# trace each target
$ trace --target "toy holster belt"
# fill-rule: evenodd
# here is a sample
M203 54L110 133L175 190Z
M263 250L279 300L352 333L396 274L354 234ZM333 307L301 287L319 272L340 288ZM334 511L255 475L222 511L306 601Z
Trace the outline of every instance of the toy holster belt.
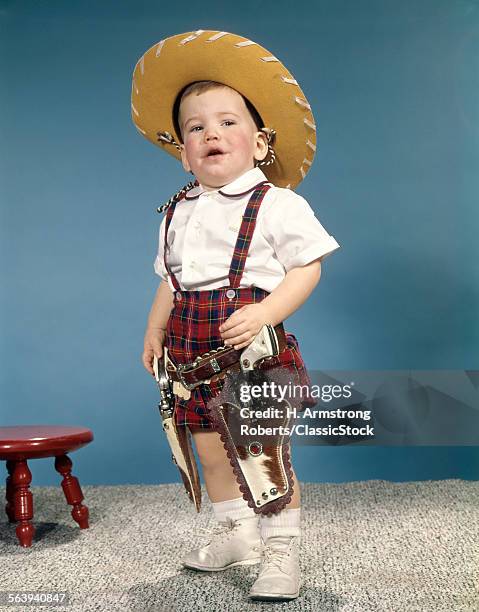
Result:
M195 361L189 364L181 364L176 366L172 363L170 358L166 366L169 376L173 381L178 382L183 385L186 389L191 390L202 384L206 384L210 381L212 377L224 371L232 371L239 370L241 366L240 362L243 350L236 350L231 346L207 353L209 354L198 357ZM282 323L274 327L276 344L274 354L277 354L285 349L287 345L283 324ZM248 369L250 364L247 363L242 366Z

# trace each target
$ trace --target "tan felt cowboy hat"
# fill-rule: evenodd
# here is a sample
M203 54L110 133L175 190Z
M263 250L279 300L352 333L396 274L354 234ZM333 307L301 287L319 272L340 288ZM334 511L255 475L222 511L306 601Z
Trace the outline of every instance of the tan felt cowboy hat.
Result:
M296 81L282 63L268 51L253 41L231 33L206 30L199 30L194 32L181 34L164 39L147 50L135 66L132 85L132 119L138 130L150 141L178 159L180 155L177 147L159 138L159 133L168 133L179 143L181 135L176 132L173 119L173 108L178 95L186 86L195 81L212 80L230 86L249 100L259 113L266 127L276 131L274 149L276 156L274 163L263 168L269 180L277 186L294 188L304 178L312 163L316 148L316 127L310 106Z

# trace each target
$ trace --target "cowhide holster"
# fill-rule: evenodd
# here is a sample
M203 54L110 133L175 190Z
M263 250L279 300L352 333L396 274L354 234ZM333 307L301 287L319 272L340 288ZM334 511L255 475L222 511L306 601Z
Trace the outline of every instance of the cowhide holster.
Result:
M281 402L264 398L242 401L241 396L241 387L245 385L261 385L265 380L287 385L290 380L288 373L280 369L266 371L256 370L248 372L227 374L221 394L209 401L210 417L220 435L244 499L256 514L269 515L278 513L290 502L293 494L293 476L290 453L290 430L294 416L295 402L289 399Z
M166 369L168 362L167 348L164 346L164 357L158 360L154 358L153 367L160 392L160 398L159 409L162 420L162 427L172 452L172 459L178 468L188 496L193 503L197 512L200 512L201 504L201 490L199 474L191 442L190 433L187 427L177 426L174 417L174 402L173 386Z

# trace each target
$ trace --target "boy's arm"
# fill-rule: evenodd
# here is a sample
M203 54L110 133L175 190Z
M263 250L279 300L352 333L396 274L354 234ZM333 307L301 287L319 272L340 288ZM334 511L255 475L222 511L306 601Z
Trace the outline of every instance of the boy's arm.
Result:
M157 290L148 318L147 329L161 329L166 330L166 324L168 320L170 312L173 307L174 297L172 292L166 280L162 280Z
M304 266L293 268L288 272L283 280L261 303L266 308L267 316L269 320L265 322L274 326L282 322L295 312L308 298L319 281L321 274L321 260L316 260Z
M321 272L321 262L319 258L306 265L290 269L282 281L262 302L245 306L235 311L219 329L225 344L232 344L236 350L248 346L264 324L268 323L274 326L285 320L304 303L320 280Z
M170 312L173 307L174 296L169 286L167 281L163 280L158 288L149 314L144 340L144 350L142 356L142 361L145 368L154 376L153 361L155 355L160 358L163 352L163 345L166 333L166 326Z

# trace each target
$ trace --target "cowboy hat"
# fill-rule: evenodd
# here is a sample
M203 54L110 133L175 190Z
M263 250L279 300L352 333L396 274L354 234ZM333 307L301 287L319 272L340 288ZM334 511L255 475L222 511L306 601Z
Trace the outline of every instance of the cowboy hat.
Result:
M276 133L274 145L275 157L274 162L264 167L265 174L272 183L281 187L293 188L299 184L309 170L316 150L316 127L310 106L297 82L281 62L267 50L251 40L232 33L207 30L199 30L169 37L152 46L144 53L135 66L132 84L132 119L138 130L151 142L180 160L180 154L177 143L182 141L175 128L173 109L179 93L189 84L198 81L215 81L226 85L236 90L251 102L263 120L265 126Z

